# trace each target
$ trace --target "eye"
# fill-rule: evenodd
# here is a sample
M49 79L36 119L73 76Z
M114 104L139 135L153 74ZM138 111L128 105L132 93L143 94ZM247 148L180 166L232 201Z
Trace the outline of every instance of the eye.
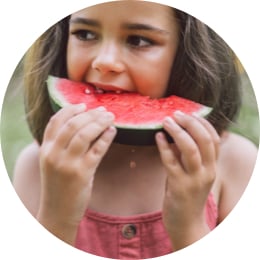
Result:
M71 33L76 36L79 40L84 41L88 41L95 40L97 39L97 35L95 33L88 30L78 30Z
M128 44L134 47L148 47L154 44L154 41L145 37L137 35L130 35L132 36L128 36L127 41Z

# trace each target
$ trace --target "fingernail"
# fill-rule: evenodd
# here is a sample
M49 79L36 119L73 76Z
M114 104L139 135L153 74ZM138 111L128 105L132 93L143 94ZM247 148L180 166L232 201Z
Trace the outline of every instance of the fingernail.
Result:
M182 111L178 110L174 112L174 116L179 118L185 115Z
M173 123L173 119L171 117L167 116L164 120L165 124L172 125Z
M162 132L158 132L156 135L156 139L161 140L165 140L164 135Z
M81 104L77 104L76 107L80 110L85 110L86 108L86 104L84 103L79 103Z
M113 126L111 126L106 130L107 132L112 138L115 137L117 131L115 127Z
M108 129L108 130L111 134L115 134L116 132L116 128L114 126L110 126Z
M193 112L192 115L193 116L197 118L199 118L200 117L197 112Z
M107 118L112 119L116 118L115 117L113 113L109 112L106 113Z
M97 111L102 111L100 112L105 111L106 111L106 108L102 106L96 108Z

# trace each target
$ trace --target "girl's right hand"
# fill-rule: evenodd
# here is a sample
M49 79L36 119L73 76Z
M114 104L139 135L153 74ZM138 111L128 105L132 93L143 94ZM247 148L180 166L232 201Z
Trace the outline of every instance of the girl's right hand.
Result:
M51 118L46 128L40 150L41 189L41 200L37 218L47 229L68 243L73 243L75 239L77 228L84 214L90 200L95 171L109 147L116 133L116 129L112 126L114 118L113 114L107 111L102 107L85 112L85 105L81 104L66 107L62 109Z

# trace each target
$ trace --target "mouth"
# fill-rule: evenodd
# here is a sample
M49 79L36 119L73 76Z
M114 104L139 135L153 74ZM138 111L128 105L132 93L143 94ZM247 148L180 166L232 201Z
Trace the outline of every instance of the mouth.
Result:
M95 93L99 94L110 93L114 93L119 94L129 92L127 91L126 91L119 87L112 85L107 85L99 83L94 83L90 82L87 84L90 84L94 89ZM88 91L87 89L86 91Z

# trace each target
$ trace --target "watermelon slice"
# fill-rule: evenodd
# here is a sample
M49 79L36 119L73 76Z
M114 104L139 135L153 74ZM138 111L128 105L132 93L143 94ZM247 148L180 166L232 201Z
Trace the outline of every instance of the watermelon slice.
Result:
M155 140L154 136L157 131L164 131L162 128L162 121L167 116L172 116L174 111L179 110L187 114L195 113L200 116L204 117L210 113L211 108L203 105L174 95L165 98L153 99L147 96L143 96L137 93L125 92L120 93L112 92L103 93L91 85L79 82L70 81L68 79L49 76L47 82L48 91L54 112L58 111L61 108L71 104L85 103L88 109L92 109L99 106L103 106L115 115L115 119L114 124L117 129L117 133L114 142L131 145L155 145ZM173 140L168 136L169 141Z

